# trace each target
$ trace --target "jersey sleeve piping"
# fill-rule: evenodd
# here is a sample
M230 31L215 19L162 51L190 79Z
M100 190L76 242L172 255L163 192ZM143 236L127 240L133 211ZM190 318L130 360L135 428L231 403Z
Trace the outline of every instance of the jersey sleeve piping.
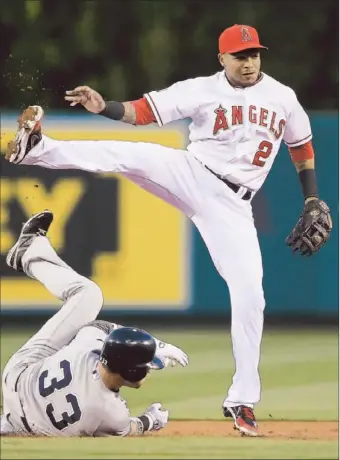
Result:
M312 134L309 134L309 135L302 139L297 141L291 142L290 143L286 142L284 143L289 147L296 147L304 144L308 142L312 139Z
M144 96L147 100L153 112L158 124L160 127L164 125L164 124L157 108L154 102L149 93L144 94Z

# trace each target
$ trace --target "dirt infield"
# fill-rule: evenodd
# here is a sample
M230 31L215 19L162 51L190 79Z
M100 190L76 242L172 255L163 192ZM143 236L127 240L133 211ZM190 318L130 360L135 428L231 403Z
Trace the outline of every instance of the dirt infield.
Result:
M338 422L330 421L319 422L289 421L266 421L264 422L259 422L259 431L264 437L275 438L309 440L327 440L331 441L338 440ZM171 421L165 429L158 432L149 433L153 436L170 437L197 436L222 437L239 437L240 433L234 430L232 422L224 421Z

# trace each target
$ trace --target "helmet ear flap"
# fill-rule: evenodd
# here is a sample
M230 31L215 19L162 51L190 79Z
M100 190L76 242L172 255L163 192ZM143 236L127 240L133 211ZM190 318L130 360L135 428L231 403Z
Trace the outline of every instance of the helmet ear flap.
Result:
M124 369L120 370L119 374L120 374L123 379L130 382L137 382L143 380L146 376L149 370L145 367L138 367L140 368Z

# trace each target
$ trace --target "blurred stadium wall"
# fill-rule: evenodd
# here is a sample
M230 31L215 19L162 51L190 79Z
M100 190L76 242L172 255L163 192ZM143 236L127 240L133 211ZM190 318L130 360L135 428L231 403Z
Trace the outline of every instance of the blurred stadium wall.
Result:
M1 150L14 133L18 112L29 104L41 104L46 110L45 133L59 139L119 139L144 140L177 147L186 147L188 121L171 124L160 129L156 127L135 128L84 113L83 108L67 108L63 98L64 91L80 84L87 84L98 90L106 99L129 100L139 98L144 92L165 87L181 79L212 74L220 69L217 60L217 37L224 28L235 23L250 24L258 28L262 42L270 47L263 57L263 70L294 89L311 118L316 154L316 165L321 196L330 205L334 222L334 231L328 244L311 259L294 257L285 245L285 238L298 219L303 205L299 182L285 146L281 150L266 183L254 200L254 212L263 254L267 318L301 318L305 321L336 321L339 306L338 209L339 160L338 139L338 2L331 0L310 1L306 12L306 2L291 2L266 0L252 1L135 1L126 6L126 2L93 2L81 0L50 2L35 0L15 2L4 0L1 14L1 96ZM58 304L37 283L9 270L5 264L6 253L14 241L23 221L34 212L49 207L55 212L55 223L51 231L51 240L63 258L79 272L96 280L104 290L105 304L103 315L143 316L216 319L230 316L228 289L217 274L202 240L194 228L179 212L125 180L113 175L92 175L75 171L54 171L10 165L1 160L1 297L2 315L7 318L22 312L50 315Z
M143 313L212 317L229 316L229 296L226 286L217 273L198 232L180 212L126 180L114 174L93 175L77 171L55 171L41 168L11 165L3 161L1 187L1 291L2 313L7 315L29 309L37 313L50 313L59 303L38 283L6 267L5 256L18 234L22 222L33 213L48 208L55 212L55 220L50 233L51 242L68 264L81 273L95 280L103 289L105 301L104 313L139 315ZM303 205L299 182L285 146L281 150L264 187L254 198L254 212L263 254L265 291L267 300L267 316L297 316L331 319L336 317L338 309L338 280L337 147L335 141L338 128L336 115L311 114L316 149L318 153L317 166L321 193L333 211L334 231L330 240L321 252L309 259L293 255L285 244L285 238L299 216ZM52 112L45 117L44 132L52 137L62 139L129 139L156 142L177 147L186 146L187 123L173 123L161 129L154 127L137 129L89 115L80 116L55 116ZM3 117L4 140L12 136L15 120L13 116Z

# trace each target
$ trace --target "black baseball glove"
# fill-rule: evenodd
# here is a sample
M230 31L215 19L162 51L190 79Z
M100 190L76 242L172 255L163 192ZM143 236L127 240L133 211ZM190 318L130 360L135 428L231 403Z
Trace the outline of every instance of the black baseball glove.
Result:
M286 243L294 252L298 251L302 256L310 256L316 252L328 241L332 227L332 221L329 208L325 202L318 199L314 199L307 202L301 215L299 220L294 228L287 238Z

